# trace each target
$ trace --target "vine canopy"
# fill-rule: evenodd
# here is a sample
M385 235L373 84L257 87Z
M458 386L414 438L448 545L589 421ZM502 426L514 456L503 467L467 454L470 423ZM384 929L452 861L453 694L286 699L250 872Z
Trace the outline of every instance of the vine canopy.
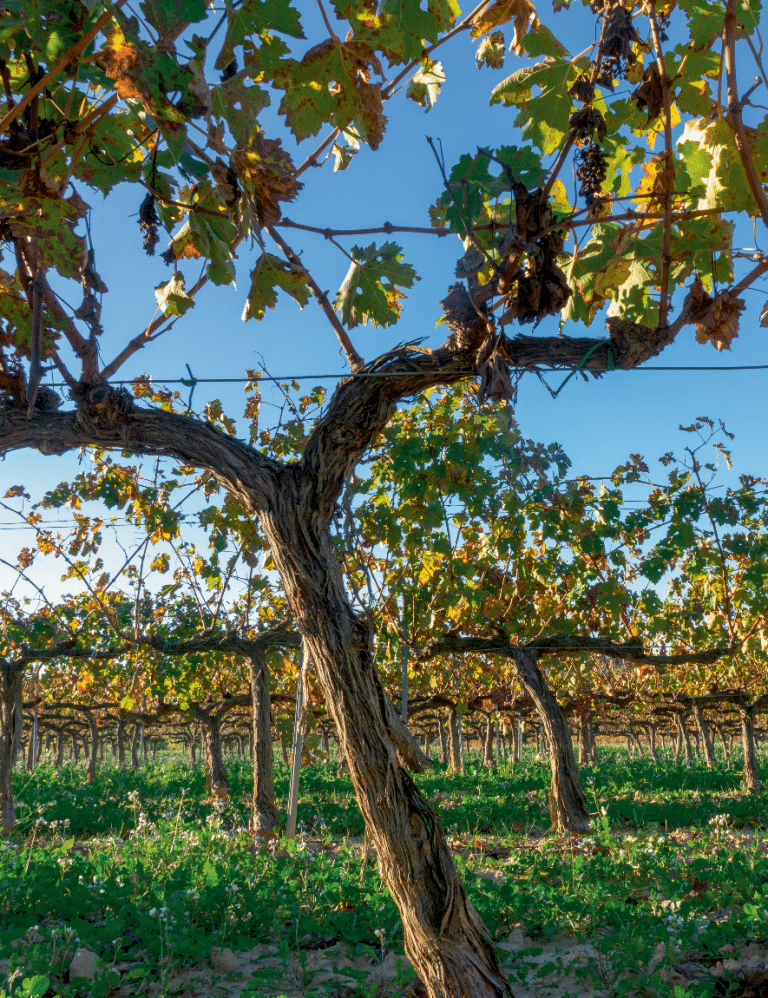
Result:
M4 96L0 112L0 390L7 405L42 414L57 409L61 399L40 384L45 370L56 367L78 405L102 400L106 384L128 359L191 311L204 286L233 284L237 252L256 247L242 318L259 320L287 293L303 307L314 297L356 372L366 364L349 334L359 326L388 327L396 322L418 274L386 224L384 238L343 249L332 230L322 230L347 259L336 297L322 290L288 241L285 207L301 193L303 172L330 160L336 170L350 168L361 145L376 150L386 138L388 103L402 94L428 110L438 101L446 70L438 59L440 44L462 31L477 45L477 65L499 69L510 51L521 64L489 94L509 117L512 143L468 152L451 166L432 143L444 187L429 210L433 235L455 234L464 242L453 285L440 305L449 330L448 352L432 358L433 371L460 353L480 379L482 398L513 397L510 369L546 363L594 372L634 367L663 349L686 324L695 324L698 341L726 349L737 335L746 291L768 271L768 256L738 244L746 219L768 225L768 125L750 97L766 79L760 56L760 0L590 1L596 34L585 50L574 54L559 39L581 35L586 12L575 3L556 0L552 10L537 10L526 0L485 0L467 14L452 0L433 0L425 11L417 0L318 0L316 37L305 37L306 14L287 0L228 0L216 9L203 0L7 1L0 9L0 75ZM157 315L110 358L100 359L102 281L88 226L93 190L107 194L126 182L136 190L136 248L158 256ZM536 335L536 326L547 316L559 317L561 332L605 320L608 334L596 338ZM287 134L309 150L300 163L284 142ZM190 261L204 268L189 287ZM532 336L513 333L518 325L534 326Z

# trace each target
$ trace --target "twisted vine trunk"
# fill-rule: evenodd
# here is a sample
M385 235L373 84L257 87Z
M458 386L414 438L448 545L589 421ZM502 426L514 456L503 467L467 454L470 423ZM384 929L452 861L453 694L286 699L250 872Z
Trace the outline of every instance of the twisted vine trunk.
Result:
M139 723L134 724L131 732L130 743L131 769L135 770L138 769L139 763L138 757L139 739Z
M449 725L448 729L449 735L449 763L451 772L455 773L459 773L463 772L463 762L461 748L461 740L459 715L455 708L451 707L449 710Z
M491 768L497 763L494 757L493 747L494 731L494 724L489 714L486 718L485 736L483 741L484 761L485 766Z
M710 769L714 769L716 765L716 759L714 749L714 744L711 729L699 705L695 705L693 708L694 717L699 735L701 746L702 746L707 766Z
M719 723L714 723L714 727L719 737L723 747L724 757L727 762L730 758L731 744L731 736L727 734L723 725Z
M97 769L97 762L99 747L99 735L97 723L91 712L87 710L86 716L89 726L91 743L89 757L86 772L86 783L93 783L96 781Z
M207 771L206 788L215 798L228 799L230 795L230 787L225 766L223 760L221 738L221 720L214 714L210 714L198 708L197 717L201 724L201 731L205 756L205 763Z
M651 757L655 762L659 759L656 740L656 726L654 722L648 722L645 726L647 734L649 747L649 752Z
M255 651L248 658L251 692L251 710L253 753L253 789L249 832L255 838L266 838L272 835L277 821L277 809L274 786L273 763L273 749L271 727L271 704L268 668L264 651Z
M340 383L296 464L285 465L194 417L139 407L117 392L102 394L95 401L86 393L73 411L48 413L30 420L25 409L4 409L0 453L32 446L51 454L90 445L171 457L211 471L216 480L261 520L291 608L324 694L328 712L336 727L341 754L346 759L370 840L376 847L381 873L401 913L406 949L431 998L508 998L513 994L500 969L490 937L466 895L436 815L404 767L419 768L423 760L375 674L368 623L357 618L346 596L341 569L334 555L330 527L345 483L359 460L379 437L399 402L437 384L448 385L464 379L473 350L455 347L452 341L428 353L401 347L367 365L368 378L349 377ZM528 337L526 349L541 350L538 338ZM547 352L562 351L558 340ZM583 363L583 348L579 347L577 361Z
M754 793L759 792L762 786L759 774L756 757L755 732L754 727L755 709L739 704L738 709L741 722L744 766L744 781L746 789Z
M335 725L342 755L347 761L368 836L375 848L380 871L401 914L406 951L425 985L430 998L501 998L513 994L499 967L492 942L478 914L468 900L443 833L432 808L404 767L418 765L418 753L408 732L383 689L373 666L372 637L366 622L355 615L347 599L341 569L333 553L329 528L331 510L297 477L285 475L268 506L258 511L292 610L325 697L327 710Z
M678 736L678 742L676 743L675 758L677 762L683 746L685 749L685 765L690 766L693 758L692 753L692 748L689 734L682 711L676 711L674 715Z
M125 723L123 719L119 717L117 724L117 731L116 735L118 755L118 765L120 769L125 768Z
M538 654L535 650L519 647L514 653L518 677L527 694L531 697L541 720L548 743L551 769L550 816L553 823L559 831L588 831L591 821L582 788L567 721L560 706L551 691L537 663Z
M596 753L591 713L584 713L579 716L578 733L578 761L581 766L595 764L596 760L594 757Z
M448 738L445 723L441 716L438 720L438 730L440 751L439 752L439 761L442 763L448 763Z
M18 715L17 705L21 704L23 676L22 667L16 664L0 659L0 832L5 835L9 834L14 828L16 820L15 807L12 789L12 771L14 759L14 746L16 742L16 727Z

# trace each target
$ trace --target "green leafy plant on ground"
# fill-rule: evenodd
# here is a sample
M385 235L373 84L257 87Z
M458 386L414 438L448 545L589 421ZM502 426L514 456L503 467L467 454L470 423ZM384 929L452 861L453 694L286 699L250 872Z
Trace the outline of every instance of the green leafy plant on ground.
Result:
M362 836L362 824L348 776L330 761L303 772L299 836L256 851L245 830L250 769L236 760L231 765L232 803L203 799L202 773L177 755L166 754L158 764L131 771L105 768L96 784L82 785L80 769L43 767L20 782L21 821L0 852L0 958L8 959L3 998L58 994L105 996L118 984L149 982L165 986L181 972L215 963L215 948L255 954L241 974L244 995L292 993L327 995L342 981L358 981L359 995L401 994L411 969L403 956L402 924ZM740 793L740 768L724 762L715 772L606 750L586 778L596 810L593 834L581 838L546 834L547 765L528 754L522 764L490 770L471 757L465 775L449 775L440 764L420 782L439 812L471 898L520 983L568 972L556 945L588 947L580 971L596 992L669 993L676 966L698 967L699 978L688 979L687 992L708 997L723 980L711 974L728 946L736 953L768 936L768 835L764 797ZM98 955L104 971L89 983L70 984L67 972L77 947ZM288 792L288 767L277 765L277 790L283 806Z

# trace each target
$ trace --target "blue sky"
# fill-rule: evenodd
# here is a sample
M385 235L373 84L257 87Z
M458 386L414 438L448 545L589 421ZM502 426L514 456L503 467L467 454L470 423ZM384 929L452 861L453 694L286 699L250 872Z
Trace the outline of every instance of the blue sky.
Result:
M631 452L644 454L649 461L689 442L676 428L703 414L722 420L736 436L733 446L736 472L768 473L764 444L768 371L674 372L644 370L608 373L601 379L573 377L555 400L532 373L521 379L516 415L525 436L545 442L558 441L572 460L574 473L606 475ZM521 143L512 126L515 110L488 106L492 87L528 61L508 54L504 70L475 69L475 44L465 32L438 50L447 78L436 107L427 114L400 91L388 104L389 127L379 150L361 149L346 172L332 173L332 162L303 173L304 189L283 214L306 224L338 228L396 224L428 226L427 209L441 194L441 178L425 136L441 140L447 165L480 146ZM187 376L186 364L198 378L237 378L264 359L270 374L287 377L344 373L347 368L329 324L312 300L303 311L284 296L261 323L240 321L251 268L260 253L256 246L239 249L237 288L206 288L196 305L165 338L131 358L117 377L131 378L150 371L155 382ZM110 291L104 298L101 356L106 362L150 321L155 309L154 287L171 276L161 258L144 256L136 217L143 192L122 187L105 200L96 191L79 191L93 207L92 230L98 268ZM393 239L400 243L421 279L409 293L401 322L391 329L356 328L351 334L357 350L369 359L403 341L424 337L431 346L444 341L445 327L435 328L440 301L455 278L452 271L463 250L458 239L397 235L360 237L361 245ZM738 338L729 354L696 343L691 325L650 366L768 364L767 335L758 320L768 284L749 292ZM3 466L4 487L24 483L33 496L78 471L79 455L48 458L27 451L9 455ZM323 288L335 293L347 273L347 260L320 236L285 228L281 231ZM574 53L587 46L594 36L594 17L575 2L572 10L553 16L543 4L538 14ZM232 416L243 411L242 385L197 385L193 403L198 412L209 399L219 398ZM321 135L296 146L276 112L277 98L264 117L268 135L281 128L284 145L299 163L312 151ZM326 36L314 3L300 3L307 40L294 45L298 55ZM14 530L6 533L9 552L29 540ZM601 336L604 328L599 317L585 335ZM541 335L556 333L555 320L539 326ZM738 238L749 246L755 242L750 226ZM555 372L545 377L556 388L566 375ZM54 587L61 569L58 563L47 572ZM198 273L189 265L188 288ZM581 326L564 332L585 336ZM742 75L751 80L755 74L749 66ZM319 383L310 376L304 387ZM348 249L356 240L342 239Z

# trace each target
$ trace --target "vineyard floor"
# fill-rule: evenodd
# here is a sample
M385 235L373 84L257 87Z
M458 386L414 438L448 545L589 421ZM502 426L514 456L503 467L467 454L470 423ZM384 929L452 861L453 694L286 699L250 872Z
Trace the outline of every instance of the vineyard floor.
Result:
M177 754L158 755L157 760L134 771L103 767L95 784L85 785L83 768L41 766L35 774L15 773L20 816L16 832L0 845L0 998L40 996L224 996L311 998L394 998L408 994L413 974L403 951L399 918L367 850L351 783L333 762L311 766L302 773L298 840L255 849L246 832L250 767L229 757L232 802L205 800L204 773ZM621 996L768 996L768 794L750 795L740 789L741 772L735 758L713 771L602 749L600 765L582 772L596 822L588 837L557 837L547 831L548 768L529 756L518 766L489 771L472 761L464 775L450 775L441 767L419 781L438 808L473 903L492 932L518 998ZM277 765L277 790L283 807L288 793L288 768Z

